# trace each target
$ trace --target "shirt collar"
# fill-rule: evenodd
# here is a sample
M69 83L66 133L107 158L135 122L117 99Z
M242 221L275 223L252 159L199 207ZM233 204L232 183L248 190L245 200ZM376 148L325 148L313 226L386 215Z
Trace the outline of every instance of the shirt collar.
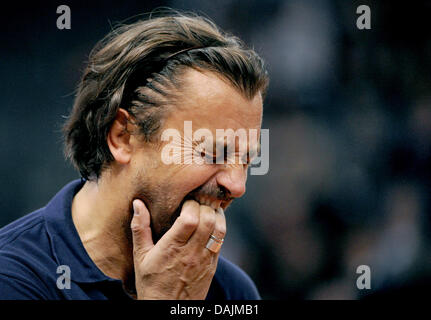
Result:
M69 266L71 271L71 281L78 282L88 283L108 280L114 280L103 273L95 264L89 256L83 245L72 219L71 208L73 198L85 183L84 179L72 181L60 190L45 207L44 214L48 234L49 234L54 256L59 264Z

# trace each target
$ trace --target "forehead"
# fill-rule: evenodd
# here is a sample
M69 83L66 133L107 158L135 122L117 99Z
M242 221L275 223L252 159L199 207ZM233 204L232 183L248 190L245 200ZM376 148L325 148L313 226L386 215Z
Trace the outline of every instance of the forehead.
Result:
M253 129L260 130L262 118L262 99L260 93L250 100L246 98L226 80L212 72L201 72L194 69L188 69L182 77L183 83L180 97L178 101L165 122L165 127L175 128L181 131L184 121L192 121L193 129L206 128L213 132L217 129L231 129L235 130L242 128L246 130Z

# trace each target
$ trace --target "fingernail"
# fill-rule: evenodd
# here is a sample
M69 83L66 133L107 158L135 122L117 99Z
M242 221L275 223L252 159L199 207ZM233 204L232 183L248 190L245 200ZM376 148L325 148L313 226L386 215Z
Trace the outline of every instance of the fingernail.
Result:
M140 213L138 208L136 207L138 207L137 202L137 200L135 200L132 202L134 213L134 215L138 216Z

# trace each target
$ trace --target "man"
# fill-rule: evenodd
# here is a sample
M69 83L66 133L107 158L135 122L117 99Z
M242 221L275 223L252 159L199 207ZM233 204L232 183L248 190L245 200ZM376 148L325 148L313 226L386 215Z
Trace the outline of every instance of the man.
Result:
M221 142L224 161L193 161L199 158L211 159L219 157L220 141L189 138L185 132L185 124L190 122L195 129L205 129L207 133L217 136L217 130L223 129L260 131L262 116L262 100L268 81L262 60L236 38L223 33L211 22L198 16L174 14L122 26L113 31L93 49L78 89L72 112L64 127L66 153L82 176L82 180L69 183L46 206L4 227L0 232L0 299L260 299L252 280L240 268L218 255L226 232L225 210L233 200L244 195L248 164L258 148L256 143L226 135ZM177 141L181 162L167 163L162 155L168 143L163 137L167 130L176 130L181 136ZM212 152L208 140L217 147ZM227 161L230 156L239 161Z

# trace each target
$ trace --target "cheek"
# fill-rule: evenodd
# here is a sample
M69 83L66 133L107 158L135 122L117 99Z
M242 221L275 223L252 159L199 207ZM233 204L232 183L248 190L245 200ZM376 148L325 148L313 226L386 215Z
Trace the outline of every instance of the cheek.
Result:
M167 166L161 171L154 174L153 186L156 186L157 191L152 195L157 194L155 201L157 208L163 212L172 213L187 194L206 183L216 171L211 166L205 165L177 165L173 166ZM164 215L165 219L170 215Z
M130 169L134 175L139 174L145 176L151 176L153 172L157 171L160 166L160 157L155 152L150 149L140 150L132 157L130 164Z
M151 195L151 200L159 206L163 205L169 207L173 206L183 199L190 192L204 184L218 171L216 165L206 164L199 165L197 164L164 164L161 160L161 156L156 152L148 152L144 155L143 151L139 156L137 155L133 160L133 164L131 169L139 179L142 186L143 182L149 189L148 191Z
M214 165L197 165L193 164L191 165L183 165L175 168L176 172L170 179L171 184L175 187L176 185L178 191L181 190L181 193L184 195L204 184L215 174L217 169Z

